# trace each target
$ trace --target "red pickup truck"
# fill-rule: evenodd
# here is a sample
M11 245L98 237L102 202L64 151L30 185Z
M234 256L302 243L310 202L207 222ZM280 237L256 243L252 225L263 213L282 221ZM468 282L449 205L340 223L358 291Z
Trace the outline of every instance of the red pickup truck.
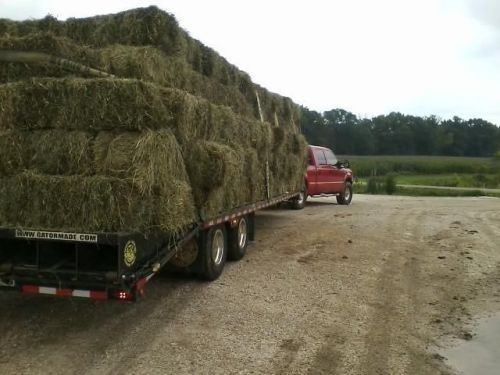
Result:
M305 189L299 196L295 203L296 208L301 208L304 206L308 196L336 195L338 204L347 205L351 203L353 192L353 174L347 161L343 162L338 161L335 155L330 149L323 147L310 145L308 149L308 164L305 179Z

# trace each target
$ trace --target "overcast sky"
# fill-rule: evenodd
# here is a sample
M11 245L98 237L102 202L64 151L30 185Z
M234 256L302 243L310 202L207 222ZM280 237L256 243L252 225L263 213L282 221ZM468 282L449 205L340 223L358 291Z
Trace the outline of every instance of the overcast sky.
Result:
M296 102L318 111L342 108L366 117L397 111L418 115L437 115L445 119L455 115L465 118L481 117L500 126L500 0L259 0L244 1L230 0L169 0L145 1L122 0L80 1L36 0L0 0L0 17L16 19L40 18L50 13L60 19L110 13L153 4L175 15L181 26L193 36L217 51L231 62L250 74L255 82L273 91L292 98Z

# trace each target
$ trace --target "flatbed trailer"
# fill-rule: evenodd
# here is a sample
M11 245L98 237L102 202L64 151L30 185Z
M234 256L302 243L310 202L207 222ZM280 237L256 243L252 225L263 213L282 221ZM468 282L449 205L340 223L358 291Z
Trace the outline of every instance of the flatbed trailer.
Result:
M14 228L0 228L0 289L19 291L25 294L46 294L64 297L83 297L98 300L114 299L132 301L143 295L146 283L168 264L173 268L187 270L196 274L206 280L215 280L222 272L226 259L239 260L244 256L248 242L255 238L254 215L256 211L288 200L294 208L302 208L305 201L304 192L293 192L237 208L213 218L195 223L181 234L171 235L164 233L146 236L139 233L73 233Z

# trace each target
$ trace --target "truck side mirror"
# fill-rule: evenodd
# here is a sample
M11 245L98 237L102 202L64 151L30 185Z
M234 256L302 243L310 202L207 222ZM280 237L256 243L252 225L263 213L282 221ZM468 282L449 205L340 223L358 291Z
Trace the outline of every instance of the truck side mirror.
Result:
M349 164L350 165L348 160L344 160L346 161L336 161L338 162L334 165L338 168L349 168Z

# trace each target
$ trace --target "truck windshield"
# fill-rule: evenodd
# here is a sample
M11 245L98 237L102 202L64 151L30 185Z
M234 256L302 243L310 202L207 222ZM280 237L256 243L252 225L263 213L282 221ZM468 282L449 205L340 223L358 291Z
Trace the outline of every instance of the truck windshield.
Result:
M333 152L329 150L325 150L326 160L327 158L327 164L332 165L336 165L337 163L338 162L336 157Z

